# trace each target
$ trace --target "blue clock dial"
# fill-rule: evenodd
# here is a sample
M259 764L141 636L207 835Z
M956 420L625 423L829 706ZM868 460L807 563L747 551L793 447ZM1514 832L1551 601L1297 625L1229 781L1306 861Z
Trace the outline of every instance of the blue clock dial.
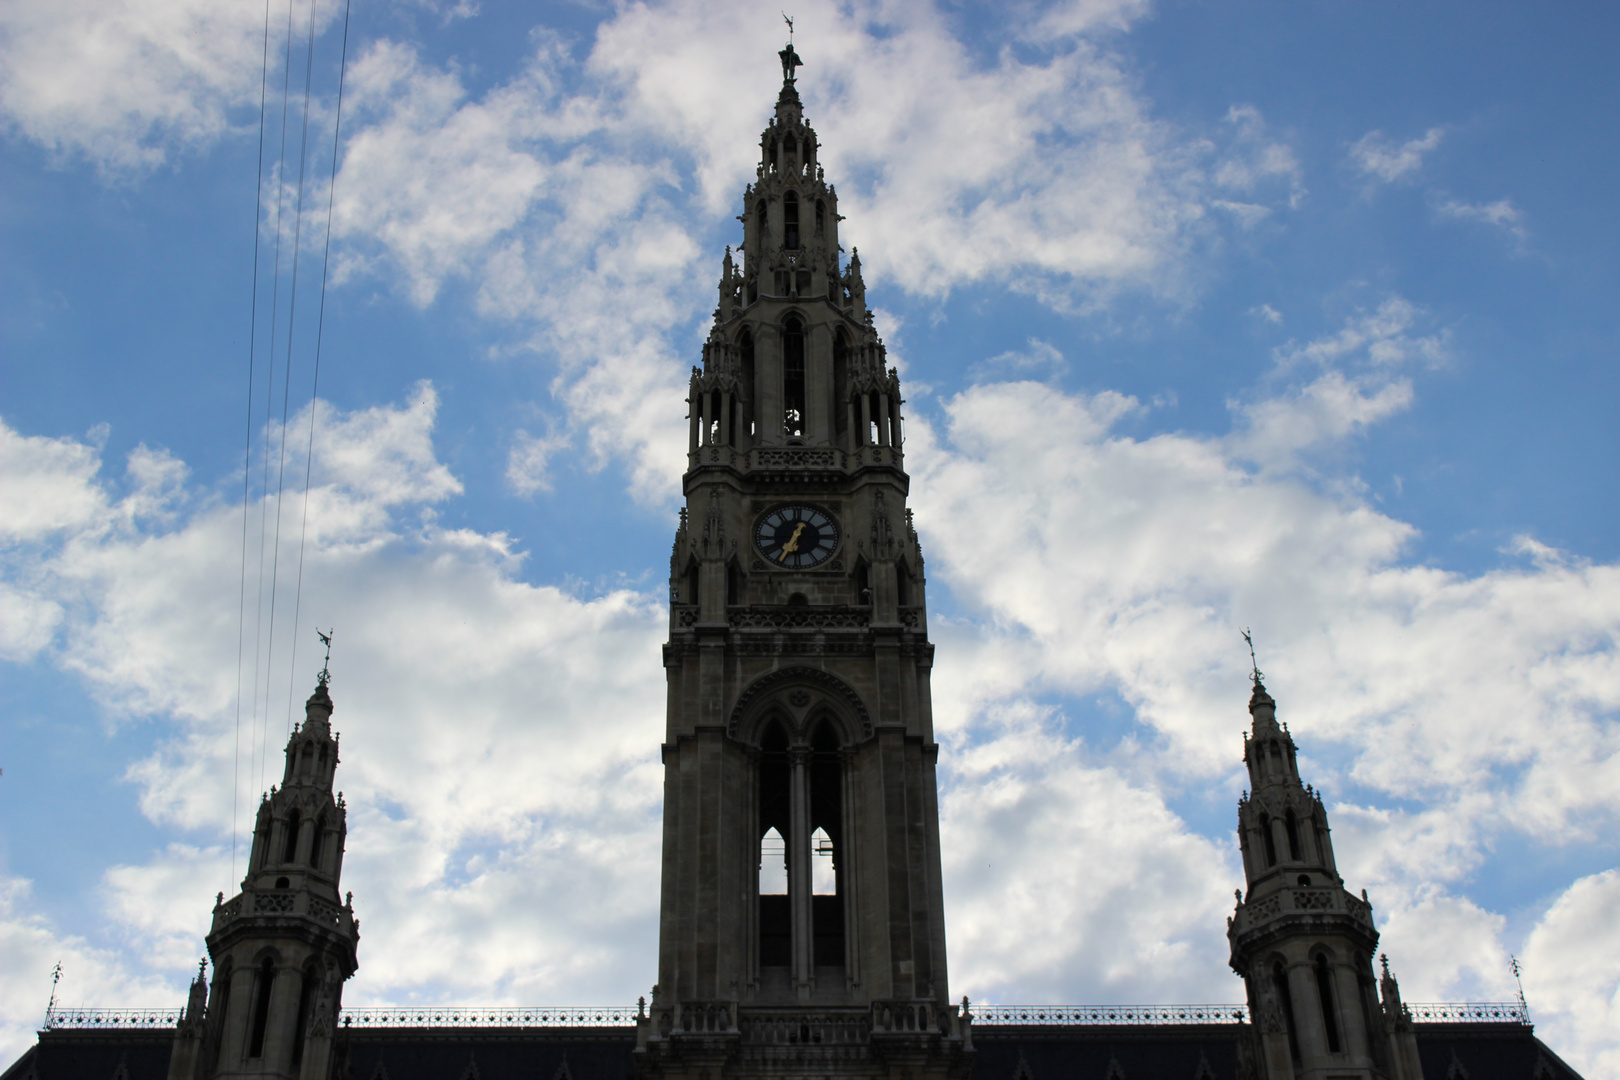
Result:
M817 566L829 559L838 546L839 535L836 523L828 514L815 508L801 505L788 505L775 508L760 519L755 530L755 541L758 552L772 566L785 569L803 569Z

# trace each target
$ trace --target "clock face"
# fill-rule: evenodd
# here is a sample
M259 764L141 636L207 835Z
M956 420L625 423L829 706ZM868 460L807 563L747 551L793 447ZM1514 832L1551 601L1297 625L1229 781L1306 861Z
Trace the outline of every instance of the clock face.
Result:
M815 508L801 505L788 505L775 508L760 519L755 530L756 549L771 565L782 568L800 569L818 566L827 560L837 547L839 538L837 525L829 515Z

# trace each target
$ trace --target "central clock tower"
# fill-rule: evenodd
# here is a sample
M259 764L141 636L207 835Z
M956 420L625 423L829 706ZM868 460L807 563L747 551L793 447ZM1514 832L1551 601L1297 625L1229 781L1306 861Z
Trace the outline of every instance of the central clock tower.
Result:
M923 560L906 501L900 387L866 305L858 255L841 260L837 192L824 178L815 131L805 122L793 75L799 60L791 45L782 52L784 83L761 144L756 180L743 192L741 251L726 250L712 329L690 383L688 468L671 565L661 909L658 980L650 1010L638 1025L637 1072L706 1080L749 1075L966 1077L972 1058L968 1021L949 1001L941 871Z

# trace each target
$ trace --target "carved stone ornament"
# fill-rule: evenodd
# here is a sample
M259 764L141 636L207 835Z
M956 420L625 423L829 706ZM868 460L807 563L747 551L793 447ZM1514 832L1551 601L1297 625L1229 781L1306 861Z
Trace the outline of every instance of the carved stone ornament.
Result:
M757 679L741 693L731 711L727 726L727 735L733 739L739 739L742 720L753 704L779 688L798 682L814 686L845 706L858 723L862 740L872 737L873 726L868 710L859 695L843 681L830 673L814 668L796 666L775 670Z

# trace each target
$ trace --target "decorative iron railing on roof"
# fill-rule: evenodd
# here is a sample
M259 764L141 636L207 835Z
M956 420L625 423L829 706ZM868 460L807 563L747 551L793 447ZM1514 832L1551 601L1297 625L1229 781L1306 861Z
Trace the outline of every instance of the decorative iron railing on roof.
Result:
M580 1027L633 1025L638 1015L637 1007L604 1006L600 1007L517 1007L441 1008L435 1007L342 1009L339 1024L345 1028L451 1027Z
M639 1016L635 1006L606 1006L598 1007L491 1007L473 1008L407 1007L343 1009L339 1023L350 1030L383 1028L576 1027L630 1027ZM1144 1025L1231 1024L1247 1020L1246 1005L1002 1006L971 1005L970 1010L974 1025ZM171 1030L180 1022L180 1009L148 1009L56 1008L46 1016L45 1027L52 1030ZM1527 1007L1521 1002L1490 1003L1409 1003L1405 1008L1416 1023L1530 1023Z
M1522 1002L1499 1002L1495 1003L1408 1003L1406 1008L1413 1021L1420 1023L1472 1023L1481 1022L1530 1024L1527 1005Z
M45 1029L172 1029L178 1025L182 1009L120 1009L90 1008L68 1009L59 1007L48 1012L45 1022Z
M1242 1005L1151 1005L1093 1006L992 1006L970 1005L974 1025L1145 1025L1238 1023L1247 1017L1247 1007Z

